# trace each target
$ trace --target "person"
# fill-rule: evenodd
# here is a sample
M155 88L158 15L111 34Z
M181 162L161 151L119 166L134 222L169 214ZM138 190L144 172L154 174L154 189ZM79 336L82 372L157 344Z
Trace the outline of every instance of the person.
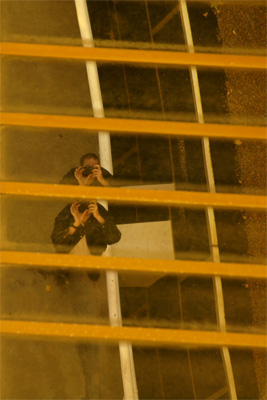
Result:
M60 181L59 184L75 185L90 186L110 186L113 176L111 173L102 167L100 165L99 159L96 154L92 153L87 153L81 157L80 162L80 166L72 168L71 170L66 173Z
M54 228L51 237L52 242L55 248L56 252L61 253L77 254L84 255L88 254L95 255L100 255L106 250L107 246L119 242L121 237L121 233L117 227L110 213L102 205L97 203L95 200L84 202L76 202L66 205L59 213L55 219ZM93 280L97 280L100 274L92 274L88 273L89 277Z

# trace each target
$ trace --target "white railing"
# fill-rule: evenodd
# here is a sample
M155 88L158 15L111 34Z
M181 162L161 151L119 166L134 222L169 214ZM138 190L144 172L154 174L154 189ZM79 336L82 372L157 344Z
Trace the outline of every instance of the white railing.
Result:
M208 227L210 251L214 262L220 262L220 257L214 211L213 207L206 207L206 216ZM217 276L213 278L213 282L217 317L217 322L221 332L226 332L226 327L223 293L222 286L221 277ZM197 71L196 66L190 66L189 68L196 115L197 119L200 124L204 124L204 118ZM206 179L209 192L214 193L216 192L213 169L210 151L209 137L203 137L202 139L203 158L205 167ZM186 0L179 0L180 8L180 14L183 27L185 40L189 53L194 53L194 46L190 22ZM229 350L227 347L222 347L221 352L231 400L237 399L235 384Z
M119 342L119 348L124 395L124 400L134 400L138 399L138 394L133 357L131 344L126 342ZM120 299L118 277L117 271L107 271L106 274L109 312L110 326L121 326L122 324ZM86 68L92 105L94 117L101 118L105 117L97 66L96 62L92 61L86 61ZM94 47L93 37L89 15L86 0L75 0L75 4L77 15L83 46L88 47ZM112 157L110 139L110 133L102 131L98 133L100 160L102 166L110 172L113 173ZM104 255L111 256L111 250L109 246ZM102 201L101 203L107 208L108 204Z

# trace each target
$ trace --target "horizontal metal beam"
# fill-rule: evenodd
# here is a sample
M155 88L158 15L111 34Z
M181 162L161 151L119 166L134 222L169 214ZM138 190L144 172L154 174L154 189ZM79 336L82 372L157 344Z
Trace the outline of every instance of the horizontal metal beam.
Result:
M89 199L106 200L115 203L125 203L138 205L141 204L171 206L182 206L192 208L202 208L211 206L217 209L237 209L246 210L253 209L264 210L267 208L266 197L258 195L229 194L221 193L198 192L176 191L135 189L108 187L97 187L69 185L44 184L34 183L7 182L1 182L0 193L7 195L28 196L54 198L65 198L73 200L78 199Z
M114 327L99 325L71 324L65 323L57 323L26 321L18 321L5 320L1 321L1 335L25 336L55 339L61 339L96 341L114 342L123 341L129 342L141 346L145 345L160 346L189 346L210 348L226 346L239 349L254 348L267 348L266 336L258 334L231 333L207 331L185 330L165 329L130 327Z
M18 43L12 43L2 42L0 48L1 54L6 55L35 57L59 59L67 59L89 61L120 63L147 65L152 65L173 67L177 66L184 67L191 65L198 67L211 68L259 69L266 69L266 58L261 56L226 55L222 54L200 53L174 52L166 51L144 50L121 49L113 48L103 48L53 45Z
M97 132L102 131L114 132L122 134L134 134L145 135L149 134L153 135L183 137L207 137L217 139L254 139L266 140L266 127L260 127L237 125L205 124L181 122L146 120L123 119L117 118L103 118L83 117L59 115L21 113L20 113L0 113L1 125L38 127L77 129Z
M131 258L108 257L94 256L44 253L22 252L2 251L0 255L2 267L26 267L31 266L35 267L60 268L88 269L107 270L115 270L119 272L124 272L139 273L143 272L184 275L191 276L220 276L224 278L245 278L266 279L267 275L266 266L257 264L223 263L218 263L202 261L167 260Z

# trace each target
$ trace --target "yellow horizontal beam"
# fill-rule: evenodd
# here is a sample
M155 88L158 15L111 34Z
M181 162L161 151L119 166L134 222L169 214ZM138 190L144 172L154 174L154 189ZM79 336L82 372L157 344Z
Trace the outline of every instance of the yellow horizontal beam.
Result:
M11 195L28 196L54 198L65 198L73 200L78 199L89 199L106 200L115 203L141 204L171 206L183 206L193 208L203 208L209 206L219 209L237 209L246 210L253 209L264 210L267 208L266 197L258 195L229 194L221 193L198 192L176 191L135 189L108 187L97 187L69 185L44 184L34 183L7 182L1 182L0 194Z
M19 43L11 43L3 42L1 45L1 54L5 55L37 57L58 59L87 60L101 62L124 63L131 64L152 65L173 67L175 66L186 67L190 65L208 68L224 68L247 69L266 69L266 58L261 56L253 56L233 55L202 53L172 52L166 51L107 48L50 45Z
M224 278L246 278L267 279L266 265L233 263L219 263L200 261L189 261L167 260L130 258L108 257L79 255L59 254L4 251L0 253L1 265L3 267L11 266L12 267L26 267L31 266L36 267L59 268L59 267L79 269L114 270L120 272L125 272L138 273L143 272L199 276L220 276Z
M236 348L267 348L266 336L258 334L232 333L205 331L164 329L129 327L114 327L99 325L71 324L63 323L54 323L27 321L17 321L3 320L1 323L1 330L3 335L27 336L44 338L80 340L113 342L126 341L138 345L169 346L188 346L207 347L211 348L224 346Z
M124 134L134 134L145 135L150 134L155 135L166 136L203 137L229 139L255 139L266 140L266 127L258 127L238 125L205 124L182 122L143 120L124 119L114 118L99 118L55 115L20 113L0 113L1 125L44 127L55 128L76 129L92 131L103 131L114 132Z

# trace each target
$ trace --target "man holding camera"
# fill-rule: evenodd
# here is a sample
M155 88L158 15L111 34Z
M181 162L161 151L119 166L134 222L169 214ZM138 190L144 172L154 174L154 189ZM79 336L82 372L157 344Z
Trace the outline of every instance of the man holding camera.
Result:
M52 242L55 248L57 253L66 253L82 255L100 255L106 250L107 246L118 242L121 237L121 233L114 222L112 216L104 207L94 200L87 202L76 202L72 204L68 204L57 216L55 220L54 227L51 237ZM101 274L94 272L89 272L88 275L92 281L97 281ZM61 278L65 279L64 274L60 273Z
M57 252L61 253L84 254L100 255L106 250L107 246L118 242L121 237L121 233L117 227L111 215L104 207L94 200L87 202L76 202L72 204L68 204L58 215L55 220L54 228L51 236L52 242Z
M80 162L80 166L76 168L72 168L61 180L59 184L77 185L88 186L110 186L110 182L113 177L108 171L100 166L99 159L94 153L87 153L81 157Z

